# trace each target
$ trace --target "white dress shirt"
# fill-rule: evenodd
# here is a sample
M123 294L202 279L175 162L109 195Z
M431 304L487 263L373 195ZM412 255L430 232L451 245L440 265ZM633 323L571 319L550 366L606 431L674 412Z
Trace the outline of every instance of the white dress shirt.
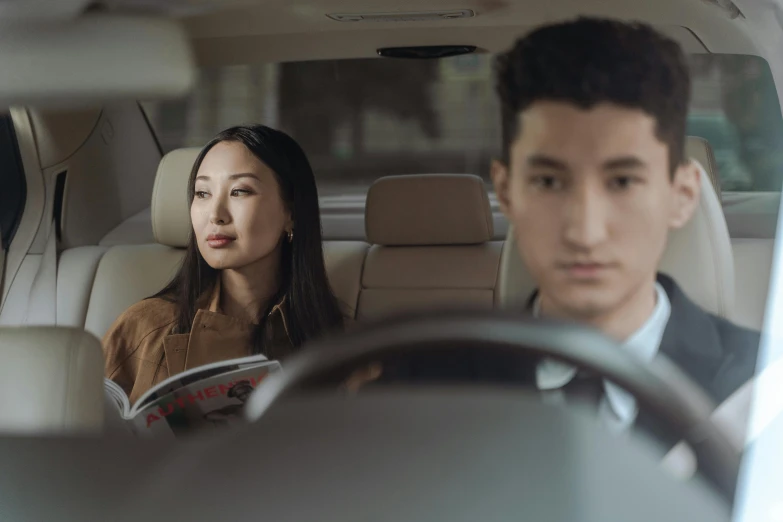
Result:
M656 304L652 313L645 323L620 345L631 354L645 362L651 362L658 352L662 337L671 313L671 305L664 289L656 282ZM638 414L638 409L635 398L624 390L605 379L604 384L604 394L599 404L599 415L613 431L623 431L633 424ZM536 370L537 387L542 391L547 402L563 402L564 398L562 388L577 375L577 368L557 361L546 359L539 364ZM533 305L533 315L538 317L540 309L540 302L537 297Z

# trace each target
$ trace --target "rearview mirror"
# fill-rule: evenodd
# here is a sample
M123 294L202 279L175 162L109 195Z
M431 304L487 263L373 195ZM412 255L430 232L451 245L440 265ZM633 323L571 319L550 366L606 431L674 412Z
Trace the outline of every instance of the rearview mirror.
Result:
M189 41L179 23L173 20L137 16L91 15L75 19L45 22L5 21L0 35L0 104L5 106L22 104L39 106L91 104L116 99L147 99L176 97L185 94L194 82L195 72Z

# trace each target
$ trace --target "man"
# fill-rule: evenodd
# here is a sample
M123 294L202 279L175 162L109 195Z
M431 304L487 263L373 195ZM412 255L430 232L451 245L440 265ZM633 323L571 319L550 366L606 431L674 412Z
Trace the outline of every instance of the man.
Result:
M705 312L688 299L673 280L656 272L671 230L685 226L699 203L701 186L698 168L684 156L686 120L690 93L689 71L680 46L646 25L584 18L538 29L520 40L497 60L497 88L502 106L503 158L492 163L492 176L500 206L514 228L520 255L539 288L529 303L534 314L592 325L621 342L628 351L648 361L662 352L719 403L753 376L760 335ZM635 399L607 383L602 383L600 410L614 423L625 428L638 420ZM576 369L545 360L537 365L535 379L539 389L559 393L578 382Z
M709 314L690 301L671 278L657 272L670 230L686 225L700 201L700 170L683 155L691 79L679 45L645 25L584 18L541 28L522 38L497 60L497 87L502 107L503 157L492 164L492 176L501 209L514 226L520 254L539 288L529 302L532 314L592 325L622 343L625 349L648 362L662 352L719 404L753 376L760 335ZM588 400L611 426L623 430L635 425L669 442L675 442L660 423L638 410L634 397L595 376L584 376L577 369L551 361L514 360L509 354L450 351L446 356L436 351L423 350L382 361L370 380L380 383L476 382L538 386L547 399Z

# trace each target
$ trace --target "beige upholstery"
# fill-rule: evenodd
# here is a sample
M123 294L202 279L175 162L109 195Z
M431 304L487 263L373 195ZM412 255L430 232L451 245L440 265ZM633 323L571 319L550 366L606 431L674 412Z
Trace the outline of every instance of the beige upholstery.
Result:
M479 244L492 240L493 222L488 196L482 179L472 175L433 175L392 176L378 179L371 187L367 195L365 213L366 234L369 242L380 245L393 246L438 245L462 245Z
M189 174L199 149L179 149L169 153L160 160L152 194L151 211L154 236L159 244L119 244L108 249L99 262L89 296L89 302L84 321L84 329L101 338L121 313L133 304L158 292L171 280L179 267L184 256L184 249L175 247L186 247L190 229L189 214L186 191ZM111 245L129 235L136 239L144 235L145 210L134 216L141 224L137 227L125 223L104 238L103 243Z
M171 280L179 267L184 256L184 249L175 247L185 247L187 243L190 225L186 191L189 174L199 149L179 149L171 152L161 159L154 185L151 210L154 236L159 244L145 244L141 245L123 244L111 247L100 259L89 296L89 303L84 320L84 329L101 338L121 313L133 304L158 292ZM126 233L135 234L128 229L124 232L115 230L113 234L121 236ZM110 244L116 240L107 235L105 242ZM144 212L135 216L143 220Z
M147 207L138 213L130 217L121 223L104 236L99 243L100 246L108 246L135 244L149 244L155 242L151 220L151 208Z
M774 252L774 239L742 238L732 240L735 270L735 294L734 321L741 325L758 330L762 328L770 285L772 263Z
M187 196L187 185L190 173L200 150L196 148L185 148L171 151L162 158L159 165L152 195L151 216L154 236L156 241L161 244L173 247L186 247L191 229L189 206Z
M697 160L705 170L716 192L720 199L721 191L721 186L719 173L713 151L708 141L702 138L693 136L689 136L686 140L686 144L685 153L687 157Z
M725 219L718 196L708 181L706 172L702 169L702 195L700 205L689 223L684 227L670 234L669 241L660 266L660 270L671 275L683 289L687 295L704 309L723 317L734 318L735 277L733 257L730 239Z
M368 195L365 212L368 239L377 244L371 246L365 261L358 315L359 319L370 319L405 311L439 308L489 308L493 306L502 242L492 242L492 216L484 183L479 177L460 175L417 175L382 178L373 185Z
M28 109L38 155L48 194L53 193L55 178L63 172L67 173L61 219L61 247L67 248L97 244L105 234L149 205L149 195L153 185L155 169L160 161L160 152L142 111L136 102L130 101L108 105L104 107L72 110Z
M113 247L105 253L99 264L90 296L88 309L85 322L85 330L99 337L103 336L115 320L122 312L135 303L158 292L168 283L176 272L184 255L184 250L154 244L152 245L133 245Z
M88 432L98 432L102 430L104 417L103 358L99 340L79 329L47 327L13 327L0 329L0 433L42 434Z
M363 278L363 287L359 300L359 319L370 319L407 311L450 308L472 308L489 309L493 307L502 243L492 242L473 246L445 246L389 247L375 245L370 248L367 256Z
M333 292L344 308L343 312L354 319L356 315L361 287L361 279L366 255L369 245L359 241L326 241L324 245L324 256L327 273Z
M702 182L702 194L700 203L693 217L685 227L670 234L669 242L661 263L660 270L672 276L688 296L706 310L727 317L732 317L734 298L734 267L731 246L725 220L718 198L706 172L701 168ZM505 307L522 306L534 290L535 284L518 255L514 232L511 227L503 251L497 296L499 305Z
M54 166L64 161L78 150L87 140L98 124L102 112L100 108L89 108L73 110L30 110L29 113L31 122L36 139L40 164L43 169Z
M86 246L69 249L62 252L57 267L56 306L56 326L61 326L82 328L85 323L89 302L91 289L93 285L99 262L108 249L104 247L94 246Z

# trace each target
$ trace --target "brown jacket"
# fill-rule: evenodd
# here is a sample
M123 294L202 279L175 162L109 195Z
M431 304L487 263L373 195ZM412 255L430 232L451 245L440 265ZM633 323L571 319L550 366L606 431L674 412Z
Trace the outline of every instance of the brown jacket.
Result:
M103 346L105 357L105 375L120 385L127 394L132 404L148 389L172 375L206 364L250 355L251 335L255 325L220 313L219 305L220 285L218 284L203 307L197 311L190 334L172 334L176 319L176 304L157 298L147 299L133 305L118 318L104 337ZM282 306L284 299L270 311L267 336L272 346L292 347Z

